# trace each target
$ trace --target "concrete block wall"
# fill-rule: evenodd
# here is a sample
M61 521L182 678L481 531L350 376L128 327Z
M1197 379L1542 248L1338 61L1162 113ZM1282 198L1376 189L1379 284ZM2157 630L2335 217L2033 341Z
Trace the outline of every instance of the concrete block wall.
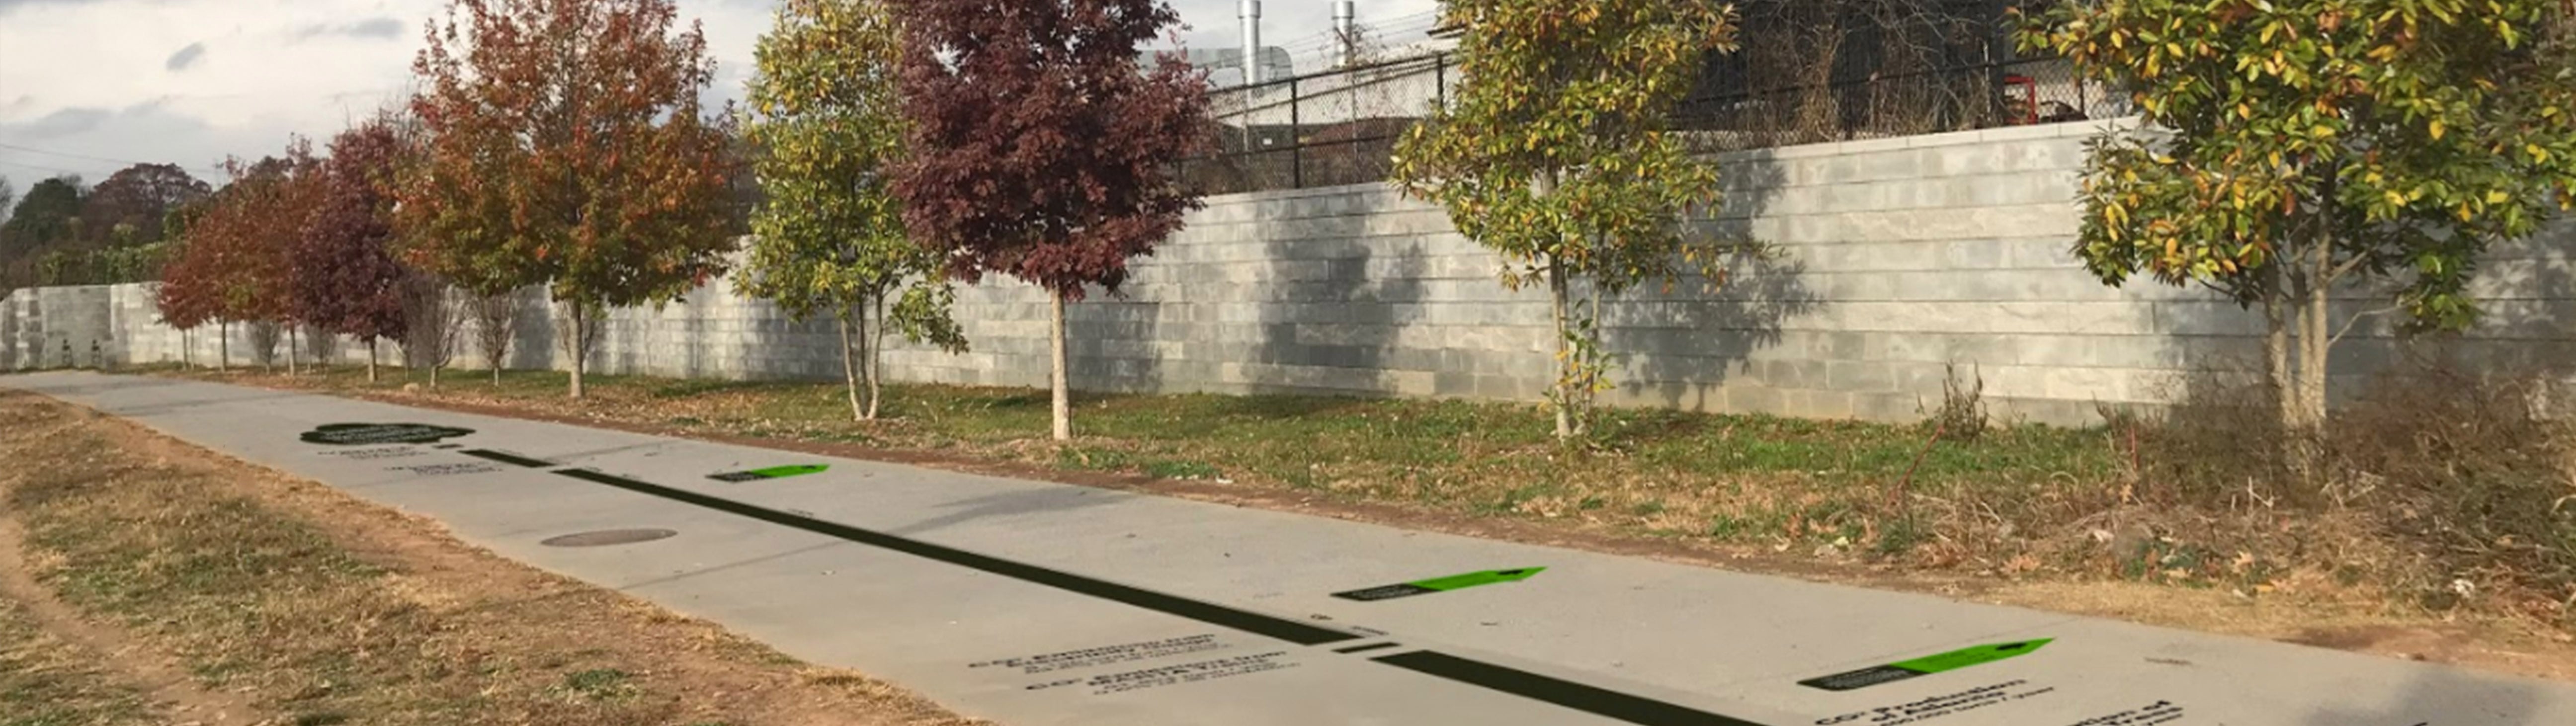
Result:
M1694 223L1714 235L1766 240L1776 255L1732 262L1727 280L1712 292L1699 280L1629 292L1604 307L1605 338L1622 359L1610 403L1829 418L1908 420L1939 401L1948 366L1983 379L1988 400L2010 415L2047 423L2092 423L2097 403L2152 404L2169 399L2182 371L2250 364L2258 347L2259 318L2203 291L2135 283L2125 290L2101 286L2070 254L2084 141L2106 127L2089 122L1783 148L1722 156L1727 203ZM1380 184L1212 197L1154 257L1140 260L1121 294L1094 294L1069 310L1074 385L1112 391L1290 392L1540 400L1552 378L1552 325L1543 291L1503 289L1498 257L1456 234L1444 211ZM793 322L770 303L738 297L721 278L668 307L614 311L604 323L592 370L678 376L833 379L839 375L838 336L828 322ZM2566 226L2491 254L2477 291L2491 312L2484 326L2433 348L2458 359L2509 369L2576 363L2576 281ZM974 349L960 356L898 344L887 353L889 379L976 385L1043 386L1047 376L1046 298L1028 285L998 278L960 290L958 311ZM0 313L0 341L47 340L98 325L64 308L99 304L75 293L19 290ZM148 290L126 285L107 295L119 360L176 360L177 334L151 320ZM514 366L564 368L555 311L531 290L510 356ZM2404 355L2384 319L2362 323L2338 350L2336 373L2352 384ZM0 367L47 365L19 342ZM191 337L195 360L212 360L212 334ZM2369 291L2351 291L2345 311L2379 306ZM480 366L469 331L457 364ZM235 326L234 360L248 360L244 333ZM342 359L363 361L363 347L345 346Z

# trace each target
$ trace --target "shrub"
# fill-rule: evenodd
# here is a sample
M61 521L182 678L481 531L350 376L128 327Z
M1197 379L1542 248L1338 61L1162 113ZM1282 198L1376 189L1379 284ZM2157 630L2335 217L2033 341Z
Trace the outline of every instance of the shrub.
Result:
M2111 417L2113 436L2134 436L2138 467L2129 491L2170 522L2177 511L2235 521L2208 533L2237 541L2197 543L2217 549L2274 549L2273 554L2322 571L2367 566L2378 581L2438 609L2468 604L2467 599L2567 623L2576 594L2576 479L2570 479L2571 427L2544 414L2547 375L2475 373L2418 361L2377 376L2362 394L2332 415L2314 440L2320 466L2302 473L2287 460L2284 432L2260 384L2242 383L2242 376L2206 375L2187 381L2175 405L2157 414ZM2318 541L2329 534L2374 538L2397 555L2376 563L2337 562L2340 544ZM2361 531L2346 531L2327 522L2358 523Z

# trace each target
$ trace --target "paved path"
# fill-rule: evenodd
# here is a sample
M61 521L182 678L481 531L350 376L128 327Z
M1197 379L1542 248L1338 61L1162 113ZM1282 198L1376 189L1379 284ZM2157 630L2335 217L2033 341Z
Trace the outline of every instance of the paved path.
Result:
M1639 725L1660 726L2147 726L2568 726L2576 723L2576 687L2265 641L2228 637L1110 491L207 383L62 373L0 377L0 386L33 390L135 420L171 435L446 522L461 538L527 562L713 620L812 662L856 668L901 683L966 713L1014 726ZM603 546L548 546L550 537L636 527L677 532L671 538Z

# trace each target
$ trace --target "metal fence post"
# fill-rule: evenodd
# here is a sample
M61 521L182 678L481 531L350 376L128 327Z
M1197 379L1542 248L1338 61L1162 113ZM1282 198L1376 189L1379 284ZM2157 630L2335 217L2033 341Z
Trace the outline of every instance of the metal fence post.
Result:
M1289 81L1291 124L1290 149L1292 164L1292 183L1294 188L1305 188L1305 183L1302 164L1302 151L1303 145L1300 85L1298 80L1292 77Z
M1446 108L1446 64L1447 54L1435 56L1435 110Z

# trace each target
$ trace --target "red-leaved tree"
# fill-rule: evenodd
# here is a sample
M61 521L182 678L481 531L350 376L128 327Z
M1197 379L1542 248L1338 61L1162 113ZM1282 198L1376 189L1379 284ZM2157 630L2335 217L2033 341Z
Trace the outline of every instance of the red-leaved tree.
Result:
M384 338L400 338L405 335L404 282L410 272L397 261L391 248L394 232L391 219L400 142L390 122L376 118L342 132L330 143L330 157L321 164L316 199L299 241L292 285L298 314L310 327L366 340L369 352L368 380L377 380L377 343Z
M165 260L159 281L154 288L154 300L161 322L181 331L181 352L183 363L189 361L190 347L188 343L191 331L214 319L211 301L211 277L190 265L202 265L203 259L186 254L186 237L182 233L178 251ZM228 361L218 358L217 369L227 367ZM228 358L228 341L218 345Z
M269 157L247 165L237 160L226 163L233 181L213 195L185 231L181 249L164 270L163 316L179 315L174 321L217 322L223 341L223 359L229 362L229 324L245 321L262 325L292 324L298 320L292 294L297 239L309 214L321 164L309 155L309 145L298 140L286 158ZM255 351L265 364L273 349Z
M416 183L404 184L401 214L416 243L410 258L424 268L486 298L526 285L545 282L571 318L562 342L571 361L570 396L583 396L583 375L599 317L608 307L666 303L722 271L722 254L732 249L734 155L728 154L723 117L703 114L699 97L714 74L700 29L675 30L676 9L671 0L451 0L446 22L432 28L414 67L425 88L411 104L425 131L424 160Z
M1174 164L1203 146L1207 104L1205 75L1168 56L1140 71L1138 49L1178 22L1176 11L1160 0L904 0L905 45L900 84L911 126L911 157L896 169L895 190L906 206L905 222L919 241L945 256L952 276L973 283L989 271L1041 286L1052 300L1051 343L1054 438L1070 439L1064 309L1096 285L1114 293L1128 276L1128 263L1182 227L1182 216L1200 203L1173 175Z

